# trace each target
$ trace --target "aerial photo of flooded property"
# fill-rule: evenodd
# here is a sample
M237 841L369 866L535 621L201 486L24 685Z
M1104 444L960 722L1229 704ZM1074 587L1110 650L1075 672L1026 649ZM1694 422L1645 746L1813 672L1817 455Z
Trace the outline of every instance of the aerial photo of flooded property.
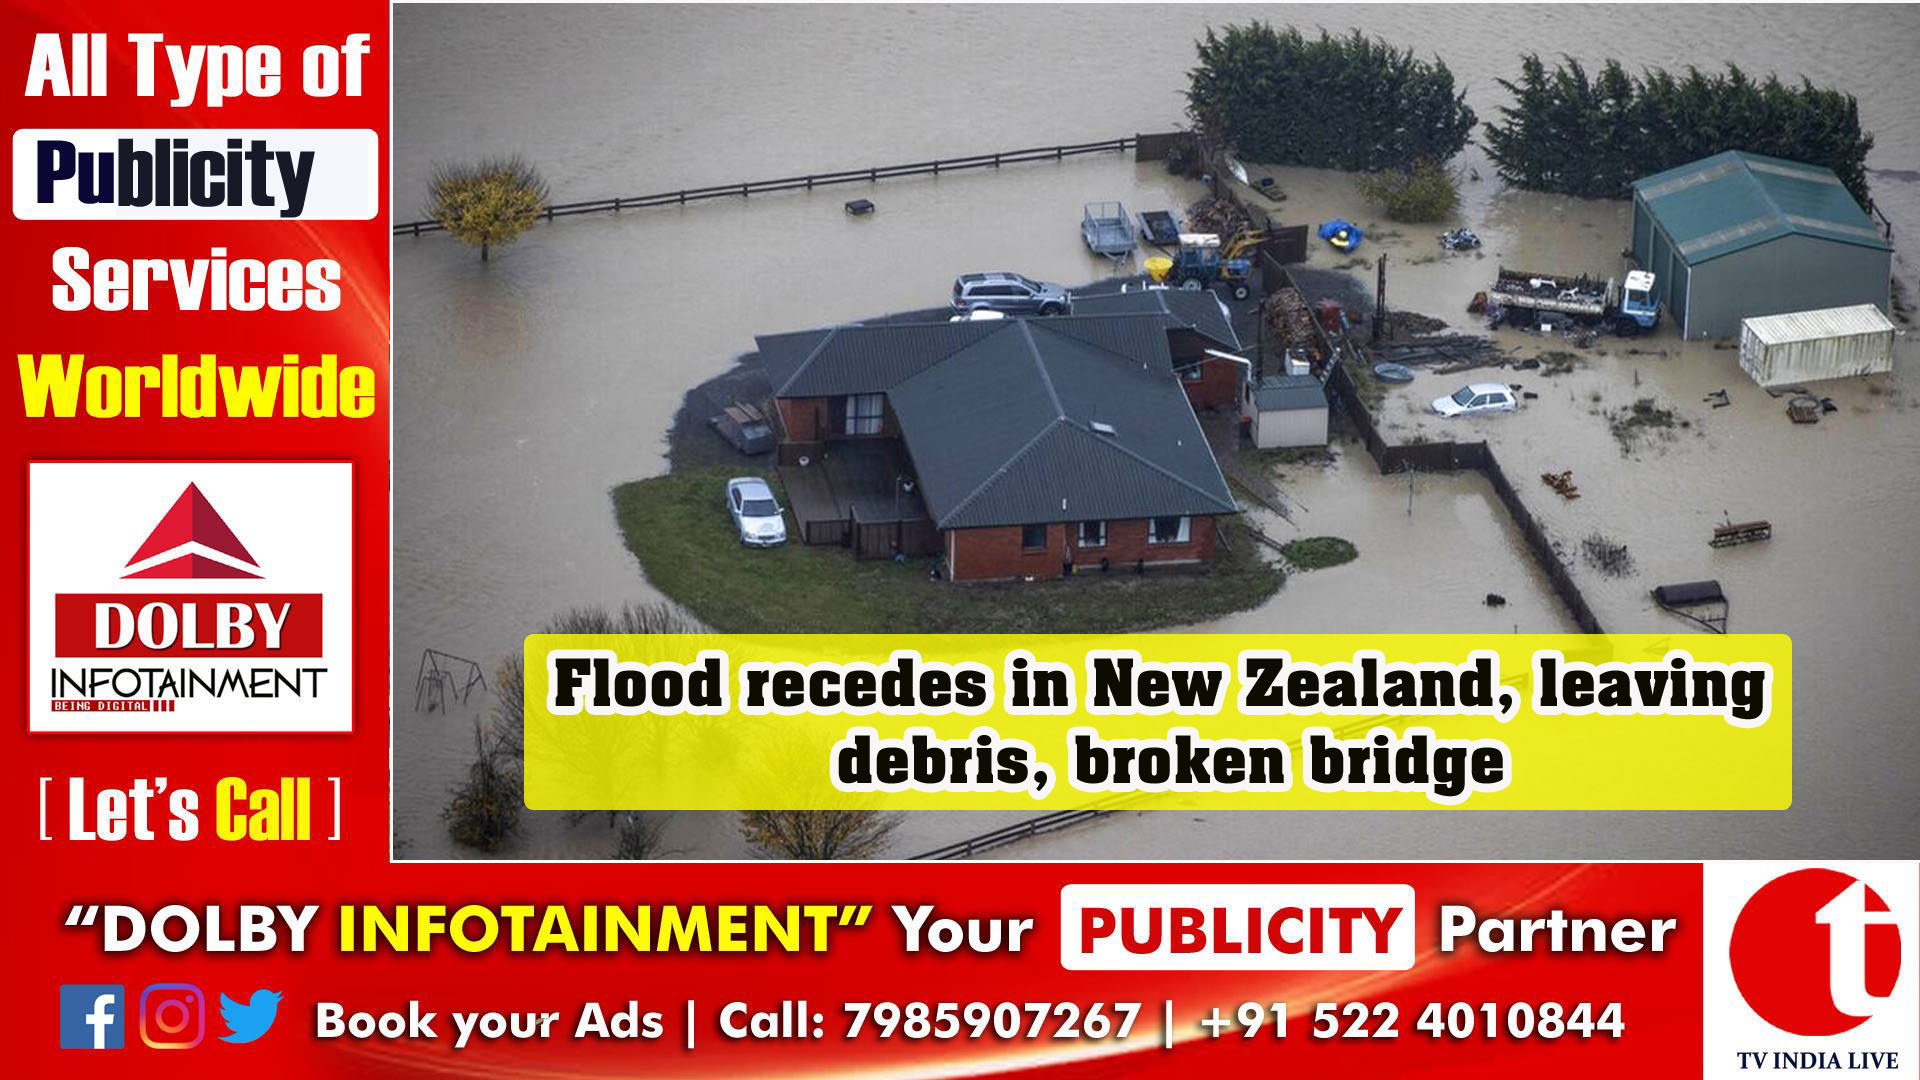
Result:
M837 858L1180 859L1872 858L1911 855L1920 749L1920 342L1920 9L1907 5L778 5L433 5L398 5L394 18L394 857L404 859ZM1050 822L1037 812L865 813L797 824L777 814L531 811L519 799L521 641L535 632L1174 632L1783 633L1793 637L1796 729L1792 808L1775 812L1106 812Z

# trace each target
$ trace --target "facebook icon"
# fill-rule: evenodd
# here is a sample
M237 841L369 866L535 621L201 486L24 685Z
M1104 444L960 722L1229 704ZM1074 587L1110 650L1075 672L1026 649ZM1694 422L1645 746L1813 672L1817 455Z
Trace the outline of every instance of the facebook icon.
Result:
M60 990L60 1018L59 1023L60 1045L62 1049L121 1049L124 1044L125 1022L125 988L117 985L61 985Z

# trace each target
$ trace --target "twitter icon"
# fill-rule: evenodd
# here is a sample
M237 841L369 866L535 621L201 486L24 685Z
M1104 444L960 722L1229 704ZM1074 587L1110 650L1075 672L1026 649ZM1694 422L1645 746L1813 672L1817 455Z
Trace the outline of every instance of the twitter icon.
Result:
M223 993L220 998L220 1014L229 1033L220 1037L221 1041L233 1044L243 1044L253 1042L266 1034L275 1021L278 1005L282 997L280 993L262 989L254 991L246 1005L238 1002Z

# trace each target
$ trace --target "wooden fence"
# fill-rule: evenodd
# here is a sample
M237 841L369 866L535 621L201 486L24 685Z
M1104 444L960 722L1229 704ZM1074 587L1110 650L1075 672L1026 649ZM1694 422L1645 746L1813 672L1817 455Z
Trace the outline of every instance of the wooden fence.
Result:
M1156 153L1163 153L1184 132L1151 136L1134 135L1096 141L1006 151L708 186L640 195L621 196L547 205L541 215L548 221L561 217L667 206L680 206L715 199L769 194L917 176L930 176L1033 162L1058 161L1077 156L1135 150L1145 138ZM445 230L437 220L421 220L394 224L393 234L414 236Z
M1427 472L1473 470L1486 476L1552 589L1582 632L1596 634L1605 632L1557 549L1520 497L1487 442L1437 442L1394 445L1385 442L1356 386L1349 365L1366 362L1365 352L1350 344L1330 373L1327 384L1331 400L1355 428L1382 475L1410 470ZM1282 272L1278 279L1290 286L1291 280Z

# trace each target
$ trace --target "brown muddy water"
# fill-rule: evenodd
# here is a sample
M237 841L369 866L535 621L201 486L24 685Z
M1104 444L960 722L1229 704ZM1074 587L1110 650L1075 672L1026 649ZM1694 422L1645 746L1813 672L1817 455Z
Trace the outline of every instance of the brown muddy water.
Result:
M449 714L414 712L414 672L427 646L495 664L547 616L571 605L653 597L614 529L607 490L665 469L663 433L684 394L750 348L752 335L940 303L955 272L1002 266L1074 284L1107 272L1077 239L1081 203L1118 197L1135 210L1186 205L1196 189L1122 155L543 225L486 264L439 236L395 242L394 779L396 854L456 858L438 814L464 767L485 697ZM1920 236L1919 9L1905 7L1664 6L1477 9L1469 6L1025 7L985 20L974 7L542 7L403 5L395 9L395 218L416 217L433 162L517 152L540 164L561 201L1114 136L1177 126L1188 43L1210 24L1283 16L1304 27L1359 28L1444 56L1484 120L1523 50L1666 67L1724 62L1847 88L1876 136L1874 193L1904 239ZM1572 374L1502 373L1541 395L1516 415L1465 421L1470 437L1489 437L1527 502L1576 558L1580 537L1596 530L1628 545L1638 569L1622 580L1575 569L1608 629L1687 632L1644 600L1651 584L1713 576L1733 595L1733 629L1794 634L1798 686L1795 808L1776 814L1133 814L1003 851L1013 858L1910 856L1920 815L1909 795L1920 758L1920 574L1920 348L1906 340L1894 376L1819 387L1841 410L1803 429L1739 373L1731 352L1660 337L1586 352ZM1353 565L1294 577L1272 602L1199 631L1570 630L1483 480L1472 474L1415 478L1383 478L1350 446L1333 466L1286 469L1295 523L1263 522L1279 535L1345 535L1362 549ZM1507 192L1472 147L1462 218L1488 241L1479 255L1440 257L1430 229L1381 226L1369 251L1389 254L1392 304L1454 319L1499 262L1551 270L1613 267L1626 240L1626 206ZM1342 175L1279 169L1286 221L1369 215ZM612 847L605 825L532 814L513 857L602 858ZM1418 406L1464 380L1424 375L1385 404L1389 438L1458 436ZM665 840L674 855L743 857L726 815L680 815ZM1622 451L1604 414L1650 395L1689 422ZM1007 821L993 814L921 815L905 820L893 853L903 855ZM1771 543L1716 553L1704 540L1723 512L1775 521ZM1584 498L1566 504L1531 478L1572 467ZM848 219L839 204L857 193L880 204L871 219ZM1521 352L1565 347L1503 330ZM1895 272L1913 291L1916 263L1902 253ZM1713 410L1700 398L1724 386L1733 405Z

